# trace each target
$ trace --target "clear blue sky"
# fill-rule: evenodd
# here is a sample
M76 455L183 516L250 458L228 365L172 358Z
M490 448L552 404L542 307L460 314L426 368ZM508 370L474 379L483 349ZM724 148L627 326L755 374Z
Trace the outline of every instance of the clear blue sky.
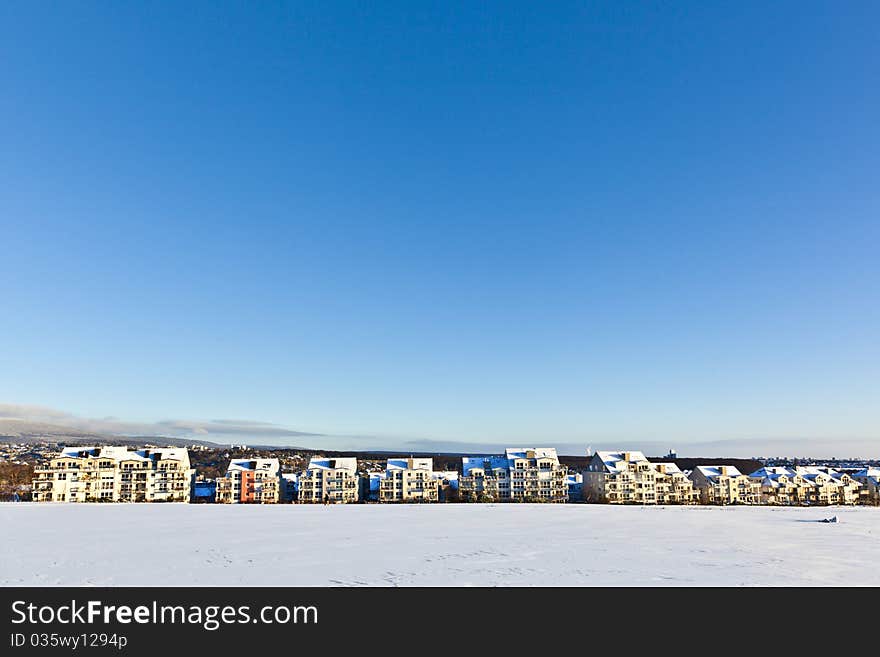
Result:
M661 442L684 452L689 441L799 438L880 442L880 4L873 2L443 3L227 3L3 2L0 17L0 402L42 405L85 417L147 422L171 419L234 419L271 422L301 431L376 437L370 445L396 447L410 440L513 444ZM365 444L334 437L334 447Z

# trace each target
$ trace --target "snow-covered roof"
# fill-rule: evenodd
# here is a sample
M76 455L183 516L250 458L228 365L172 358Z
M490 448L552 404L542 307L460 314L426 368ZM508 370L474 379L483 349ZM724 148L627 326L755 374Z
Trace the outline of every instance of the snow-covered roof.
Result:
M568 486L579 485L583 485L583 475L579 473L575 474L566 474L565 484Z
M729 476L733 477L742 476L742 474L735 466L729 465L719 465L717 466L696 466L696 469L702 473L704 477L710 480L723 476Z
M782 466L765 466L751 473L749 476L753 478L775 478L781 476L792 477L797 474L795 470Z
M386 461L386 470L433 470L433 458L393 458Z
M348 471L354 474L357 470L357 459L354 457L329 458L321 457L314 457L310 459L308 469L333 470L339 469Z
M234 459L230 461L227 471L245 471L278 472L280 469L280 461L276 458L267 458L265 459Z
M445 479L451 481L455 480L456 482L458 479L459 473L454 470L450 471L434 471L432 474L432 478L437 479Z
M880 483L880 468L872 467L866 467L861 470L856 471L851 475L853 478L865 480L869 479L876 484Z
M432 474L432 479L447 483L451 488L457 490L459 485L459 473L456 471L434 471Z
M643 462L647 462L648 460L641 451L614 452L608 451L597 451L594 456L599 458L608 472L618 472L626 470L626 463Z
M462 457L462 474L467 477L473 469L508 469L510 464L508 460L505 456L495 455L487 456L466 456Z
M683 474L681 470L675 463L667 462L661 463L651 463L652 467L659 472L665 474Z
M833 469L823 466L796 466L795 471L799 474L803 475L810 474L814 475L817 474L829 474Z
M505 455L508 460L521 459L548 458L558 461L556 449L551 447L530 448L516 447L505 449Z
M555 448L545 447L514 447L506 449L504 455L470 456L462 457L462 474L466 476L474 469L511 469L514 465L513 461L517 459L541 459L548 458L554 460L558 465L558 456Z
M130 449L125 446L69 446L63 448L58 457L73 458L91 458L110 459L116 461L147 461L168 460L189 461L189 456L186 448L158 448Z

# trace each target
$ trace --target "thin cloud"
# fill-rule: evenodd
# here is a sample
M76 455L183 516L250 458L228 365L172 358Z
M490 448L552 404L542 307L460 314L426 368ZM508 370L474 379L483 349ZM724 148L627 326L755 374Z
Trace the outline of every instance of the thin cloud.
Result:
M243 438L276 439L282 440L297 437L321 437L320 433L298 431L279 425L262 421L225 419L200 421L171 419L148 423L124 421L114 417L95 418L83 417L64 411L36 405L8 404L0 403L0 420L13 421L20 425L51 425L83 433L106 434L125 436L169 436L178 437L197 436L202 438L213 436L234 436Z

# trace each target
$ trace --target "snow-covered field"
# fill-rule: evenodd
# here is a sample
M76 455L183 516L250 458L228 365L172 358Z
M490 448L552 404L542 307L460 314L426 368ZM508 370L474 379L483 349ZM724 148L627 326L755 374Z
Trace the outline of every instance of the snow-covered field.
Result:
M615 507L594 505L421 505L281 506L18 504L0 504L0 585L365 585L370 586L613 585L880 585L880 508ZM835 515L840 519L835 525L816 522Z

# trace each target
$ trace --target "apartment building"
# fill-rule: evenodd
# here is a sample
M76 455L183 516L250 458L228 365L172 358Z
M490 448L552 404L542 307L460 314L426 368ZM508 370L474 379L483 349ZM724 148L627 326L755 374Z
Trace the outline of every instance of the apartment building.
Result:
M459 493L463 499L474 501L552 501L564 502L566 498L566 469L560 464L555 448L508 448L504 455L478 456L467 456L462 458L462 471L459 481Z
M737 504L759 504L761 500L761 484L740 472L734 465L719 465L717 466L697 466L691 471L690 478L702 504L718 505Z
M796 474L803 479L806 485L806 494L804 503L811 505L853 505L859 503L861 484L848 474L826 466L795 467Z
M760 500L762 504L771 505L797 505L803 503L806 483L793 469L780 466L766 466L750 474L749 478L760 485Z
M439 480L434 477L433 464L433 459L429 458L409 458L387 459L386 468L379 479L378 502L436 502L439 498Z
M592 457L587 467L583 472L583 497L586 502L621 504L657 504L656 485L657 472L641 451L612 452L608 451L597 451Z
M123 446L103 446L99 447L66 447L45 466L35 468L33 483L33 500L63 502L190 502L196 472L190 465L188 451L184 448L157 448L133 449Z
M298 501L302 503L350 503L359 501L361 497L361 485L357 470L357 459L352 457L338 458L313 457L310 461L308 468L300 474L298 484Z
M695 504L699 502L699 494L694 488L693 483L683 471L674 463L667 463L651 463L651 467L656 471L655 480L656 503L663 505L678 505Z
M235 459L231 460L224 477L216 479L216 502L229 504L244 503L264 503L269 504L287 501L286 494L286 488L283 484L279 459L273 458L266 459Z
M874 505L880 505L880 468L874 467L866 467L851 474L852 479L861 485L860 496L860 501L865 504Z
M457 470L451 471L433 471L433 478L438 482L438 498L441 502L458 500L459 496L459 474Z

